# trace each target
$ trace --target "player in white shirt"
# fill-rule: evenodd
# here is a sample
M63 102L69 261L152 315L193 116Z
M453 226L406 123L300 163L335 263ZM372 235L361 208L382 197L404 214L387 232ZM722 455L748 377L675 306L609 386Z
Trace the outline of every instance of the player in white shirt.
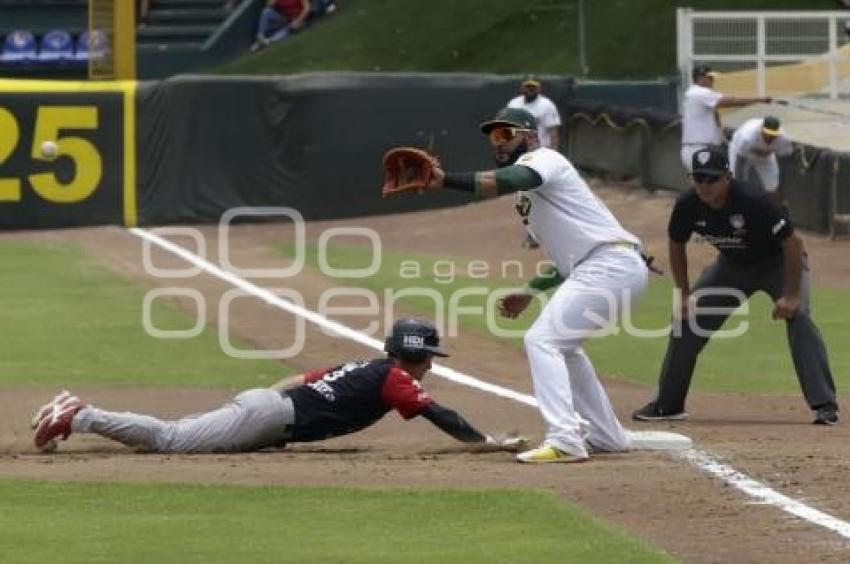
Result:
M776 117L766 115L765 119L755 118L746 121L736 129L730 142L728 156L735 179L746 182L751 168L755 170L759 177L762 187L778 205L782 205L782 197L779 191L779 168L777 157L791 154L794 149L793 144L782 129L780 122Z
M521 84L521 95L513 98L508 102L508 107L525 109L533 115L537 123L537 129L541 146L557 150L559 146L561 119L556 106L549 98L541 94L541 82L533 76L526 76Z
M501 301L500 310L505 317L514 318L523 312L537 293L559 285L524 338L537 400L548 430L541 446L518 455L519 462L580 462L588 459L587 442L600 451L626 451L631 445L582 346L584 340L614 323L642 295L647 283L647 268L642 257L638 238L624 229L610 211L590 190L571 163L557 151L539 146L536 121L530 113L522 109L506 108L480 127L490 140L499 169L479 172L449 173L437 169L430 186L450 188L474 193L482 197L491 197L519 189L527 191L530 205L526 211L527 218L556 269L549 275L536 278L522 291L510 294ZM589 432L585 440L580 424L580 416L589 421Z
M681 159L686 171L691 172L692 155L699 149L722 144L723 136L718 109L726 107L740 107L758 103L771 103L772 97L734 97L725 95L712 89L716 75L707 65L698 65L693 70L692 75L693 83L686 91L683 99L681 116L682 122L682 138Z
M527 75L521 83L521 95L510 100L507 107L524 109L533 115L537 123L537 128L540 146L558 150L559 146L561 118L556 106L551 100L540 93L541 87L540 81L532 75ZM526 222L526 237L522 243L522 247L532 249L539 248L539 241ZM525 194L520 192L518 196L517 206L524 206L526 201Z

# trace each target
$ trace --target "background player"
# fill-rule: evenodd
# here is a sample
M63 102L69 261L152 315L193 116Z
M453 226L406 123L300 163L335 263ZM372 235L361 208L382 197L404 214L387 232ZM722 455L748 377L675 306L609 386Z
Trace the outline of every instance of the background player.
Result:
M282 446L289 442L306 442L327 439L359 431L375 423L393 408L406 420L421 415L458 440L494 450L517 450L525 441L518 437L498 439L482 434L456 412L435 402L419 383L430 368L433 356L448 356L440 347L437 330L431 323L418 319L403 319L396 322L385 342L386 358L348 363L284 379L270 389L255 389L242 392L218 410L169 422L144 415L111 412L88 406L65 391L39 409L33 422L35 446L40 449L51 448L56 437L65 439L72 433L95 433L130 446L163 453L242 452Z
M522 109L506 108L480 127L489 137L498 169L481 172L447 173L438 168L431 185L470 192L485 198L515 190L527 190L529 199L528 220L558 272L533 280L526 291L506 296L501 305L501 313L514 318L524 311L533 298L533 293L560 284L524 338L537 400L548 429L542 445L518 455L518 461L536 463L585 461L589 457L579 424L579 413L590 423L587 441L599 450L622 451L629 449L629 441L591 364L582 347L583 341L601 328L615 321L622 308L629 307L643 292L647 283L647 269L640 255L638 239L623 228L607 208L594 195L567 159L555 150L539 146L536 121L530 113Z
M728 96L713 90L714 79L717 75L708 65L697 65L692 72L693 83L685 92L682 105L682 138L681 159L686 171L691 172L691 161L693 153L708 146L720 145L724 140L718 109L726 107L740 107L758 103L771 103L772 97L736 97Z
M786 320L788 339L797 376L807 403L816 412L814 423L832 425L838 422L836 392L824 343L809 313L809 274L802 243L791 222L765 194L733 179L728 167L726 152L719 147L698 150L694 155L692 179L695 188L681 195L674 206L668 226L670 266L679 295L680 310L674 314L674 327L660 373L658 394L655 400L633 413L633 419L641 421L686 419L685 401L699 354L713 333L720 328L730 313L756 291L765 291L775 302L773 318ZM716 261L705 269L692 290L689 282L686 245L693 232L720 250Z
M521 108L532 114L536 120L540 146L558 150L559 146L561 119L557 108L551 99L541 94L542 84L535 76L527 75L521 83L521 95L511 99L507 106L513 108Z
M532 75L527 75L520 84L521 95L509 100L508 107L524 109L533 115L537 123L537 129L540 146L559 150L561 118L556 105L547 97L540 93L542 86L541 82ZM536 236L526 222L523 226L526 230L526 237L522 243L522 247L532 249L539 248L539 243ZM520 191L517 195L517 206L526 206L528 197Z
M792 154L794 145L781 128L779 119L772 116L762 118L754 118L746 121L735 130L729 145L729 160L733 177L739 180L750 182L750 173L753 169L758 175L762 187L780 207L783 203L783 198L779 189L779 168L777 157Z

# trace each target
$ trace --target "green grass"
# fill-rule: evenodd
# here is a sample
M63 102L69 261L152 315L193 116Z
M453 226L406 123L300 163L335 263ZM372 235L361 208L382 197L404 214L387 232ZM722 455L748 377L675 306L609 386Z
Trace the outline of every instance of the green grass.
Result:
M749 301L749 314L729 319L724 329L728 330L745 321L748 325L746 333L740 337L728 339L712 339L700 356L694 378L695 389L728 392L793 393L799 389L787 342L785 323L771 320L773 304L768 296L760 292ZM594 363L602 373L636 382L654 386L667 344L667 337L648 339L634 337L621 332L618 336L588 341L586 348ZM825 339L834 377L839 388L850 386L850 358L842 352L850 337L850 290L820 288L813 291L812 302L813 316ZM667 326L672 308L672 285L667 279L653 278L652 283L636 309L633 326L644 329L655 329Z
M320 21L318 25L279 44L226 65L219 72L233 74L288 74L312 71L404 71L580 74L577 41L577 0L536 0L530 3L508 0L344 0L335 14ZM676 74L675 49L675 7L680 6L698 9L768 10L791 9L801 10L838 9L835 0L585 0L588 66L592 78L650 78Z
M596 520L546 492L503 490L425 490L263 487L138 484L68 483L0 481L3 510L0 514L0 552L2 561L20 564L59 561L69 563L202 562L206 564L241 562L280 562L411 563L418 562L608 562L613 563L672 562L670 557Z
M694 381L695 389L730 392L793 393L799 389L788 348L784 323L771 320L772 303L767 296L760 294L749 301L749 313L727 323L727 330L744 321L749 325L746 333L736 339L713 339L700 357ZM383 296L385 288L399 289L413 287L433 290L441 296L441 302L422 297L399 298L398 303L425 316L434 318L437 303L448 304L452 294L466 288L479 287L491 291L496 288L513 286L517 282L494 278L483 280L458 275L452 283L440 284L439 279L447 279L446 270L435 272L436 257L416 255L400 255L384 251L380 271L372 278L339 280L340 285L365 287ZM622 331L615 335L586 342L587 350L599 373L654 387L667 344L667 337L639 338ZM826 340L834 377L840 389L850 385L850 358L842 353L850 337L850 291L821 288L813 291L812 306L815 320ZM653 276L648 290L634 310L632 324L635 328L658 330L667 327L672 309L672 286L668 279ZM362 268L370 263L370 251L361 247L329 247L327 262L337 269ZM461 327L496 339L488 329L486 319L480 315L466 315L459 318ZM497 319L500 329L525 330L537 316L538 308L531 308L515 321ZM486 310L486 296L473 296L463 300L462 305ZM319 268L314 247L307 252L307 265ZM421 264L421 277L401 276L414 271L407 264ZM517 347L523 346L520 337L506 341ZM453 259L459 264L465 264L465 259Z
M239 388L268 385L288 370L273 361L239 360L228 357L220 349L215 329L207 329L198 337L184 340L156 339L146 334L142 322L142 302L144 290L103 267L70 244L3 243L0 247L0 262L5 266L0 304L6 328L0 349L0 386L55 386L228 387ZM194 318L167 305L159 298L153 303L152 320L155 327L170 330L192 328ZM206 304L212 311L216 304Z

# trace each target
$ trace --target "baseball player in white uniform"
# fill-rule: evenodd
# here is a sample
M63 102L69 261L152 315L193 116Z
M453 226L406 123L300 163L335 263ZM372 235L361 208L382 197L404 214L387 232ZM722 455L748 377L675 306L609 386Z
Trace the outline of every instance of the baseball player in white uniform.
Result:
M692 155L699 149L722 144L724 139L718 109L725 107L740 107L758 103L771 103L772 97L734 97L725 95L712 89L716 75L707 65L698 65L693 70L692 75L693 83L686 91L683 99L681 116L682 124L682 136L681 159L686 171L691 172Z
M761 182L762 188L769 193L776 203L781 205L781 195L778 190L779 184L779 168L777 157L791 154L794 149L793 144L782 129L778 118L770 116L763 118L754 118L746 121L736 129L730 141L728 156L734 178L741 181L746 181L751 168L755 170Z
M624 229L608 209L594 195L567 159L556 151L539 145L534 116L522 109L506 108L480 127L490 139L498 169L483 172L447 173L438 169L430 185L471 192L483 197L491 197L519 189L528 191L530 205L526 211L529 221L555 267L550 275L534 278L523 291L507 295L499 306L503 315L514 318L524 311L536 293L559 285L524 338L537 400L548 429L541 446L517 455L518 461L527 463L578 462L589 460L587 444L598 450L624 451L630 448L628 436L621 425L582 345L584 340L603 328L608 328L643 292L647 283L647 268L640 253L638 238ZM579 424L581 416L589 422L589 432L585 438Z
M521 95L513 98L508 102L508 107L525 109L534 116L537 123L537 129L541 146L557 150L559 146L559 141L561 121L560 115L554 103L547 97L540 93L541 87L540 81L532 76L526 76L521 84Z

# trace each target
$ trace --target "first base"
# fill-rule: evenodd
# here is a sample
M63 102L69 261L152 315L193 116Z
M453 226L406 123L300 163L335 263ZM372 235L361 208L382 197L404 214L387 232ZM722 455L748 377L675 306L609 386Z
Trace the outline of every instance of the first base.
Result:
M631 446L632 450L684 450L692 448L693 444L692 438L676 433L661 431L635 431L627 430L627 434L631 442Z

